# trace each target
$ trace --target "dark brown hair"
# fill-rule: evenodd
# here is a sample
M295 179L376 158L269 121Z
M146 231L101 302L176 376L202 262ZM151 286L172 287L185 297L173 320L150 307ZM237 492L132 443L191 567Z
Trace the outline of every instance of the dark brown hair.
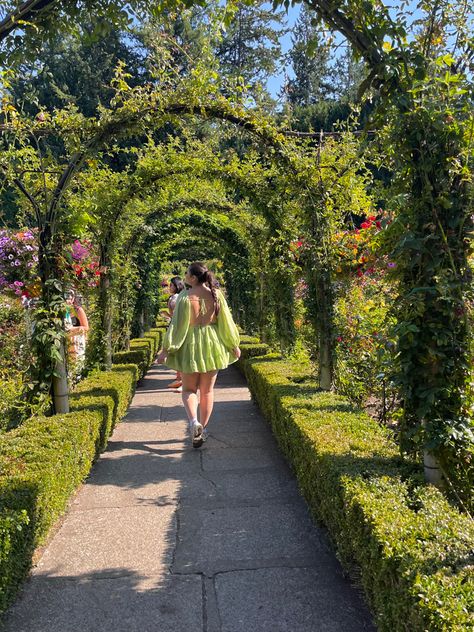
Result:
M170 283L171 285L172 283L176 290L177 295L178 294L185 289L185 286L183 281L180 276L176 276L171 278Z
M197 277L199 284L207 284L211 291L214 303L214 308L216 316L218 315L220 307L218 300L217 294L216 290L218 286L217 282L214 276L203 263L199 262L193 262L189 267L189 274Z

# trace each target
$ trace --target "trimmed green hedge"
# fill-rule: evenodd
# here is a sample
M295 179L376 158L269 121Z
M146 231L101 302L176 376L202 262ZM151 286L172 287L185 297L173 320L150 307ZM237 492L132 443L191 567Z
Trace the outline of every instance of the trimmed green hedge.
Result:
M112 357L112 361L114 365L133 364L137 366L139 379L143 378L149 366L149 349L144 347L144 348L135 349L127 351L115 352Z
M242 355L241 354L242 360L252 357L258 356L262 356L268 354L269 348L267 344L260 342L258 338L246 335L240 335L240 347Z
M130 340L130 349L127 351L121 351L113 354L112 361L115 364L137 364L139 372L139 379L143 378L150 365L151 365L161 345L162 339L164 334L162 328L157 327L149 330L143 337Z
M281 448L294 468L302 491L314 516L326 524L343 563L349 568L358 566L362 582L380 630L394 632L442 631L459 632L474 629L474 522L450 505L439 491L423 483L421 472L401 459L397 447L388 432L364 413L356 409L343 397L318 390L307 368L272 355L253 359L259 345L255 345L254 353L248 348L239 364L247 378L253 396L270 422Z
M36 547L45 541L51 527L65 509L71 495L88 474L94 460L105 447L115 425L125 414L134 392L136 383L153 359L161 341L162 331L150 331L134 352L115 355L115 360L133 357L143 362L142 367L136 364L115 364L111 372L96 372L80 382L70 397L70 413L48 417L37 417L27 420L22 426L3 435L0 447L0 612L4 611L14 596L20 583L30 568L32 556Z

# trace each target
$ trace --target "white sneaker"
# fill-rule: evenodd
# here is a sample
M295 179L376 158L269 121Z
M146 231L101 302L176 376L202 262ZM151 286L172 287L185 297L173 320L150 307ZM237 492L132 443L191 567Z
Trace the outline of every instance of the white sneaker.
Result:
M194 448L197 448L201 446L203 442L203 428L201 424L199 422L195 421L193 425L191 435L192 433L192 444Z

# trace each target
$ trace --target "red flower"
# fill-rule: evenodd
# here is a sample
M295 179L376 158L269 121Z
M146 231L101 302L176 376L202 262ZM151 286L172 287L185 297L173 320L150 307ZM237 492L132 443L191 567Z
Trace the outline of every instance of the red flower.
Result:
M363 271L359 268L356 273L358 277L362 277L363 275Z
M371 223L372 222L376 220L376 217L374 216L370 216L369 215L368 219Z
M377 220L375 223L377 228L380 229L381 229L382 226L380 221Z
M370 228L371 224L372 223L367 222L363 222L361 225L361 228L364 229Z

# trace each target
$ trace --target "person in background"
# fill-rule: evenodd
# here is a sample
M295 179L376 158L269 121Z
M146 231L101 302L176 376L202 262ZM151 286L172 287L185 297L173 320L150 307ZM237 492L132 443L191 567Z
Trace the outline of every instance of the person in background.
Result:
M163 342L163 348L157 358L158 362L181 371L183 382L182 400L188 417L193 447L200 447L207 437L207 426L213 409L214 399L214 387L218 372L237 360L240 356L240 337L223 293L215 287L215 278L203 263L197 262L190 265L186 273L185 280L190 289L181 293L177 301L171 322ZM198 421L198 389L200 394Z
M80 374L84 366L87 335L89 328L88 318L82 306L82 297L75 293L74 289L68 289L65 294L66 303L65 320L65 327L69 343L68 347L70 356L73 362L75 374Z
M185 288L184 283L180 276L175 276L170 281L169 286L170 296L167 303L168 311L163 311L159 314L170 322L172 318L179 295ZM176 389L177 392L182 392L182 379L181 372L177 371L175 379L172 383L167 386L171 389Z

